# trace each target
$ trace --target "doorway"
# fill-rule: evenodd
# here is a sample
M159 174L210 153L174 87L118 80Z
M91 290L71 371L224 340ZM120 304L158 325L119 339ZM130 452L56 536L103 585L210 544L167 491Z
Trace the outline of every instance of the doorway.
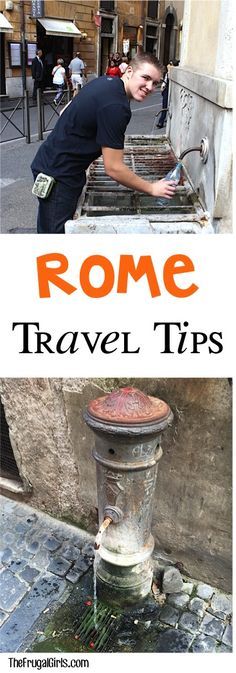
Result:
M164 50L163 65L167 65L171 59L172 61L174 57L173 48L173 42L172 38L174 23L174 15L169 13L166 18L165 38L164 43Z
M109 55L114 52L113 41L113 37L105 37L101 36L101 64L100 75L104 75L106 71L107 65L108 65Z
M37 44L38 48L42 49L44 65L44 88L48 87L52 89L52 69L56 64L58 58L62 58L64 61L66 72L69 64L73 56L73 38L69 37L46 35L46 31L41 24L37 21Z
M113 16L105 16L103 15L101 19L101 30L100 53L100 70L99 74L104 76L108 63L109 55L115 52L115 24Z

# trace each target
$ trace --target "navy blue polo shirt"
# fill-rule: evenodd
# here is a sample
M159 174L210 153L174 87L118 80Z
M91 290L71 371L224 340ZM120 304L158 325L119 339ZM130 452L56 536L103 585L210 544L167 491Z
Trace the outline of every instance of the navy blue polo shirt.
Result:
M84 183L84 172L93 161L101 155L101 148L106 147L117 149L123 149L125 132L131 117L130 103L126 95L123 81L117 77L102 76L92 81L81 89L79 93L72 101L59 118L53 130L40 147L31 165L34 173L44 172L62 183L76 189Z

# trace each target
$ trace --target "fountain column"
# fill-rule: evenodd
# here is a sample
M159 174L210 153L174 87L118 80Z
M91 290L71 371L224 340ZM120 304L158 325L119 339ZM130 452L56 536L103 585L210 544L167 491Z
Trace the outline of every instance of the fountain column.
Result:
M151 556L154 546L154 540L150 530L155 487L159 461L162 455L161 434L172 421L173 415L167 403L155 397L151 397L132 387L117 389L111 393L90 402L84 415L85 421L95 434L95 446L93 453L97 467L97 477L99 524L100 528L105 518L111 520L110 526L105 526L98 551L100 558L97 568L97 590L100 598L114 605L129 605L145 597L150 591L152 580L152 571Z

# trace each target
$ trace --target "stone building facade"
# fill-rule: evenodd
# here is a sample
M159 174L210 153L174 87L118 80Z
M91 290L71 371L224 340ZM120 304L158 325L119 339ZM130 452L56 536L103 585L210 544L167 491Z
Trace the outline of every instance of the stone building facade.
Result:
M63 57L67 65L75 52L80 51L87 63L88 72L93 72L96 64L96 49L97 29L92 18L95 3L88 0L78 3L62 0L44 0L42 17L36 18L32 15L32 2L27 0L22 3L18 0L14 0L12 11L5 10L4 14L13 27L13 34L7 33L5 40L5 91L8 96L22 95L22 67L13 66L11 62L9 43L22 43L22 29L24 28L26 47L26 82L28 90L32 90L31 69L31 57L34 53L33 45L43 50L43 55L46 60L45 69L50 68L50 73L58 57ZM53 20L67 21L69 26L74 24L80 32L77 36L63 34L63 24L61 30L61 34L48 34L40 22L40 18L49 18ZM6 4L4 0L0 0L0 11L4 10Z
M109 54L116 51L127 53L131 57L140 49L154 53L166 64L170 58L178 57L182 27L183 2L168 3L163 0L151 2L147 0L115 0L110 2L106 0L86 0L79 2L72 0L21 0L0 0L0 10L13 27L12 32L1 33L1 58L2 64L1 95L22 95L22 68L16 63L24 42L26 69L26 86L31 92L32 86L30 63L36 47L42 48L45 62L46 79L45 84L49 86L52 67L58 57L62 57L67 65L76 51L80 51L87 68L88 77L104 74ZM61 21L56 33L53 23L46 28L41 24L46 19ZM81 32L76 35L72 34L73 25ZM67 21L67 27L61 23ZM23 34L26 38L22 44Z
M90 401L118 387L132 385L167 402L174 413L173 425L165 431L162 442L163 454L159 467L153 514L152 529L157 549L165 553L171 560L181 562L192 577L197 577L230 592L231 570L231 465L232 458L231 427L231 385L229 379L136 379L132 380L108 379L21 379L1 379L0 387L3 420L2 445L2 472L0 482L2 493L18 500L24 500L34 507L60 518L75 523L93 533L97 531L97 502L95 464L92 453L95 438L83 419L83 412ZM4 440L7 433L10 444L10 453ZM17 470L12 469L14 458Z

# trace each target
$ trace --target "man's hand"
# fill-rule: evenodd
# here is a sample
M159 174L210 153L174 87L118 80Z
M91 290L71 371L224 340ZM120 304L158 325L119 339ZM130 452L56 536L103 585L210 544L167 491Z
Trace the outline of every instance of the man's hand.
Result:
M167 199L169 199L173 197L175 193L178 182L173 180L167 181L164 179L162 179L153 183L152 184L152 196L157 197L163 197Z

